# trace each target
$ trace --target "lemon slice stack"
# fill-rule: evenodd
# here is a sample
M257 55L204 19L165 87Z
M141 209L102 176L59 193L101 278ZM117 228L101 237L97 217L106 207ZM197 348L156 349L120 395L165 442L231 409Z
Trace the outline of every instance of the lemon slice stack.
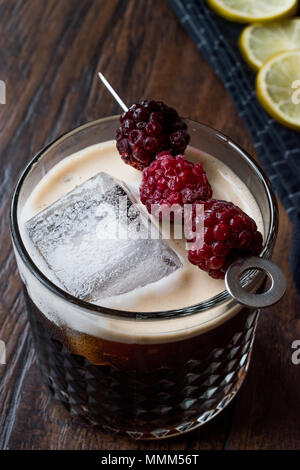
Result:
M260 24L253 24L245 28L240 37L239 44L243 56L246 61L254 70L258 70L271 56L282 51L288 51L300 48L300 18L295 18L293 19L285 20L266 25Z
M281 52L272 56L263 66L259 71L256 82L257 95L260 102L267 112L279 122L286 126L300 131L300 49L298 50Z
M229 20L242 23L248 22L252 23L243 30L239 40L239 45L242 55L249 66L258 72L256 83L257 96L261 104L270 115L280 123L296 130L300 131L300 18L286 19L297 11L299 0L207 0L207 2L215 12Z
M288 17L296 13L298 0L207 0L207 2L212 9L221 16L229 20L242 23L266 21L272 21Z

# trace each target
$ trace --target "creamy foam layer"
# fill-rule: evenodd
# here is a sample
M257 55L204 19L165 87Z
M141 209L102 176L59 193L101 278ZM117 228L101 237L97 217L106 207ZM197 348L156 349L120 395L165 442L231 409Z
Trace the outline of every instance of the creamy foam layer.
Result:
M103 171L124 182L138 195L138 189L142 173L123 163L116 149L115 141L110 141L86 148L64 159L49 171L35 188L26 203L22 212L20 228L26 247L36 264L54 283L58 282L39 258L28 237L24 225L26 221L76 187L99 172ZM181 308L199 303L216 295L225 289L224 281L211 279L207 274L188 262L185 241L172 238L170 243L183 260L183 268L164 279L126 294L105 299L99 299L98 305L125 310L140 312L169 310ZM234 172L218 160L193 148L189 147L185 154L190 161L200 161L203 165L213 189L213 198L228 200L239 206L255 220L260 231L264 234L262 218L257 203L247 187Z

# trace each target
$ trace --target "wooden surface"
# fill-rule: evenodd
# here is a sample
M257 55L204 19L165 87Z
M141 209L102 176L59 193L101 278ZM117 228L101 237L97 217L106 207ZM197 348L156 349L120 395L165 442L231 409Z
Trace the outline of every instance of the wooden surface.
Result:
M289 287L284 300L276 306L265 311L259 324L252 362L247 379L238 397L230 407L213 422L184 437L155 443L136 442L105 435L74 424L60 406L53 402L41 382L31 341L19 279L9 237L8 216L10 197L18 175L24 166L43 145L75 125L103 116L119 113L119 108L98 81L96 72L101 69L127 103L144 98L161 99L178 109L181 114L211 125L229 135L253 155L252 144L222 84L207 64L164 0L0 0L0 79L7 83L7 105L0 105L0 277L0 339L5 341L7 346L7 364L0 366L0 449L262 449L300 449L300 367L291 363L291 344L294 339L300 339L299 305L288 269L288 252L291 236L291 225L282 207L279 237L274 257L286 273Z

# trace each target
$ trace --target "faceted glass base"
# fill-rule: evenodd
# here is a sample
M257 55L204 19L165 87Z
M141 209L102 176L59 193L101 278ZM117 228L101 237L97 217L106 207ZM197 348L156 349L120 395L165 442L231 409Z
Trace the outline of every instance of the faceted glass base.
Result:
M95 365L82 356L72 354L51 332L34 312L31 304L29 312L35 346L38 353L39 364L43 379L52 394L70 413L84 424L97 427L105 432L120 434L136 439L160 439L182 434L197 428L211 420L226 407L236 394L244 380L249 364L259 312L253 311L245 316L246 320L242 331L235 331L226 346L221 348L212 348L206 356L193 357L183 363L168 365L162 357L161 368L143 373L143 367L138 369L126 369L108 365Z

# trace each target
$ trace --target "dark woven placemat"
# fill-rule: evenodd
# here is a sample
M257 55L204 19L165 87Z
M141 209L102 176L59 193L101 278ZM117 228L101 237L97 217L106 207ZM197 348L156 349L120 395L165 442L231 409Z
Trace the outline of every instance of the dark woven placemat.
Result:
M300 291L300 134L279 124L266 113L257 100L255 90L255 74L244 62L237 46L237 40L244 26L224 20L212 12L204 0L167 0L184 26L216 73L220 77L231 96L237 110L244 122L253 142L262 164L275 190L294 225L293 241L291 251L291 268L298 291Z

